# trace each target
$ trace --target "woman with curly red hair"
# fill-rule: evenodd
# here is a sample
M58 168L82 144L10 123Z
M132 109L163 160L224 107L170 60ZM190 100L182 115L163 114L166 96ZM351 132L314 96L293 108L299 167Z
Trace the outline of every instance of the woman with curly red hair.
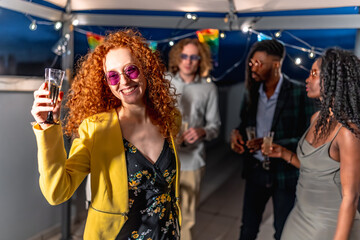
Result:
M55 119L59 118L62 93L54 106L48 106L52 103L47 97L49 93L44 83L34 94L35 98L32 113L37 123L34 128L38 146L38 159L41 190L50 204L59 204L69 199L86 176L91 172L91 191L92 195L83 239L179 239L179 230L180 214L178 204L178 180L179 166L173 138L179 131L180 114L175 106L176 102L174 91L171 90L169 81L164 78L165 66L161 63L158 53L151 50L145 40L139 33L132 30L125 30L109 34L101 45L84 57L70 90L67 105L69 109L65 129L67 134L75 136L68 159L63 146L61 125L44 124L48 110L53 110Z

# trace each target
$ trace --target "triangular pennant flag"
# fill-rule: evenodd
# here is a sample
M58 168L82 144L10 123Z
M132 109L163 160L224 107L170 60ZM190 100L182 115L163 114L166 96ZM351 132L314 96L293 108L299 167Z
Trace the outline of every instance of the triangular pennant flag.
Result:
M104 36L99 35L91 32L87 32L86 34L89 47L90 47L91 51L93 51L96 47L97 46L104 40Z
M212 56L213 62L214 60L214 65L215 67L218 66L218 60L219 40L219 30L217 29L204 29L202 30L196 31L197 36L200 42L205 43L207 43L210 48Z
M156 51L157 49L157 42L153 41L147 41L148 45L149 43L149 47L152 51Z

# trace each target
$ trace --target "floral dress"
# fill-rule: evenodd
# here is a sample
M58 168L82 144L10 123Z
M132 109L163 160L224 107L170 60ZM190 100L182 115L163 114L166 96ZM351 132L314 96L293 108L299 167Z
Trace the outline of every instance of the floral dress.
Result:
M175 191L176 161L174 151L171 145L165 139L162 151L157 161L153 164L143 156L141 152L133 145L125 139L123 139L125 148L127 166L129 189L129 209L128 219L121 230L116 239L119 240L132 240L136 239L143 240L178 240L180 235L178 219L175 203Z

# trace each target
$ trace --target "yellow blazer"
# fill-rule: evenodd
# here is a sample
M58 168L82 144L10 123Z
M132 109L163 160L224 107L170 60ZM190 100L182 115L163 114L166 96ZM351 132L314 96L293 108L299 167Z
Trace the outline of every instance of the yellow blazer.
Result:
M84 120L79 127L79 137L73 141L68 160L64 147L62 130L60 125L54 125L43 131L37 124L33 127L37 142L38 148L38 165L40 176L39 182L42 193L50 204L55 205L62 203L70 198L86 176L91 172L91 181L92 203L89 208L84 235L84 239L115 239L126 221L129 209L128 202L128 184L127 169L122 134L117 114L114 108L113 111L97 114ZM179 223L181 223L181 215L179 205L179 163L173 138L171 137L176 159L176 175L175 188L176 204L178 208Z

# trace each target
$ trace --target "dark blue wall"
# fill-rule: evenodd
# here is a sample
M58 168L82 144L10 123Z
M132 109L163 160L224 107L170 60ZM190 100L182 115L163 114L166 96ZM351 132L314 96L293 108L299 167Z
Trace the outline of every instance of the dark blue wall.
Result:
M55 45L60 36L60 32L54 30L53 25L38 25L37 31L30 31L29 27L30 21L24 14L1 8L0 9L0 75L8 74L15 75L42 76L44 68L52 64L55 58L55 54L51 52L51 48ZM223 73L246 56L248 49L257 39L254 33L250 38L240 31L226 32L226 39L220 39L219 54L218 59L219 65L213 70L212 74L215 78L219 78ZM338 46L350 50L354 49L356 32L355 28L348 30L294 30L289 32L295 35L315 47L326 48L333 46ZM139 28L139 30L148 40L160 40L195 32L194 30L159 29L151 28ZM217 82L218 85L231 85L243 81L244 75L244 61L238 67L234 69ZM308 73L294 64L288 57L284 63L283 70L286 74L295 79L304 80ZM75 61L88 52L88 46L86 36L80 32L75 32ZM358 8L342 8L337 10L332 9L328 10L296 11L295 13L301 15L313 13L314 14L335 14L339 13L344 14L357 12ZM310 69L313 59L308 59L308 54L288 47L287 51L292 58L302 56L304 67ZM116 30L118 28L113 28L82 26L81 29L103 35L108 31ZM304 47L302 44L284 32L280 40L288 44ZM170 47L167 43L162 43L158 45L158 50L161 51L164 62L167 63L167 57ZM276 31L264 31L263 33L272 36ZM273 15L284 15L284 12L271 13ZM60 66L60 58L56 62L56 66ZM169 13L168 15L184 14L182 13ZM137 11L137 13L146 14L146 12L141 12ZM261 13L264 15L270 15L270 13ZM249 15L241 14L240 17ZM192 37L196 37L195 33Z

